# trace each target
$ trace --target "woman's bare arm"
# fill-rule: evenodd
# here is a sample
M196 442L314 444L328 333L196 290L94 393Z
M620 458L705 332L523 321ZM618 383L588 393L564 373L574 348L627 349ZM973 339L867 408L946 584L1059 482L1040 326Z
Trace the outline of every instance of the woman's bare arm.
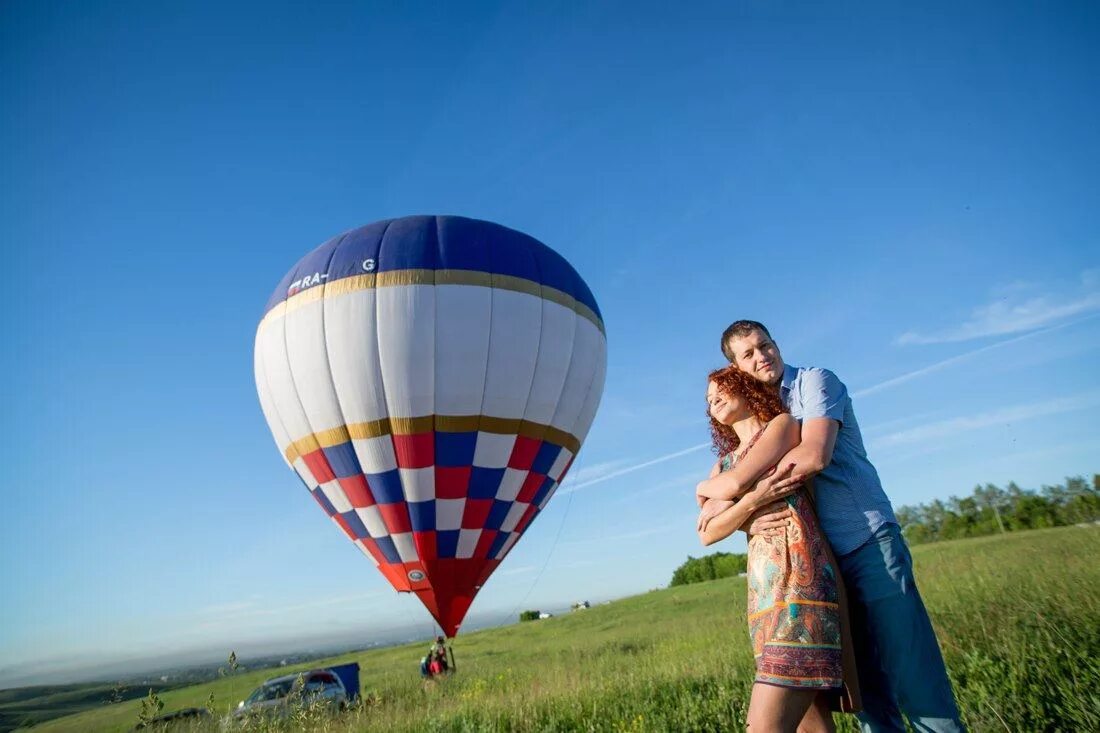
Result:
M720 456L713 465L708 475L708 479L716 477L721 471L722 456ZM697 495L697 504L701 509L708 500L707 498Z
M697 486L696 496L711 499L732 500L744 495L759 478L800 442L799 424L790 414L783 413L771 420L765 428L753 449L746 454L744 459L737 462L732 469L721 473L702 482Z

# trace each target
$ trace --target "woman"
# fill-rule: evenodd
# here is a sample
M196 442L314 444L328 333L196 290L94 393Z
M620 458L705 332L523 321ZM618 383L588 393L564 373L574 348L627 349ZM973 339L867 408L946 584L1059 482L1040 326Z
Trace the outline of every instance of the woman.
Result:
M701 510L698 532L704 544L711 544L748 525L755 512L770 513L786 507L787 527L750 537L748 557L748 617L757 671L748 713L748 726L753 733L775 731L834 732L830 710L840 696L843 709L855 710L858 699L840 583L834 559L814 514L810 490L806 487L778 500L765 489L750 489L759 478L774 471L781 458L801 441L798 422L785 411L778 395L768 386L732 366L710 373L707 394L713 441L719 459L709 477L696 488Z

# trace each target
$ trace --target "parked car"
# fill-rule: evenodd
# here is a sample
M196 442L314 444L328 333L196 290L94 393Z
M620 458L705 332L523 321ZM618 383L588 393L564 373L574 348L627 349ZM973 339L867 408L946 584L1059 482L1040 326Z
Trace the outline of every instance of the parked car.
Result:
M322 704L334 710L345 708L351 697L340 676L331 669L315 669L309 671L277 677L266 681L239 704L234 714L235 718L253 716L286 717L294 705Z

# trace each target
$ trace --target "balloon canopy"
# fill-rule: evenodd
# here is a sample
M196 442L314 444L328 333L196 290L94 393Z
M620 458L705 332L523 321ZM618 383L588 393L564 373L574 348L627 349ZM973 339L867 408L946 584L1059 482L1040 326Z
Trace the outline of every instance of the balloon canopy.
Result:
M280 451L324 511L373 562L396 590L416 593L449 637L456 633L475 595L545 506L568 471L592 423L602 392L606 369L606 338L600 310L586 283L560 255L529 236L492 223L457 217L417 216L378 222L337 236L310 252L287 273L271 297L255 338L255 375L262 409Z

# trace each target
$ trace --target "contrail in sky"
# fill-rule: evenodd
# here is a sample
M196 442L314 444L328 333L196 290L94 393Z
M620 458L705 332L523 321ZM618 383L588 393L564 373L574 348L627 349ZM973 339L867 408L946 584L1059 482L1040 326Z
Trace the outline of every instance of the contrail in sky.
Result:
M873 394L945 368L970 358L976 355L1032 338L1053 331L1071 326L1100 316L1100 314L1094 314L1089 316L1064 323L1030 332L973 350L887 380L852 393L851 397L861 397Z
M706 442L632 466L612 472L606 475L573 485L563 487L560 493L564 494L627 474L632 473L657 464L710 447L711 443Z

